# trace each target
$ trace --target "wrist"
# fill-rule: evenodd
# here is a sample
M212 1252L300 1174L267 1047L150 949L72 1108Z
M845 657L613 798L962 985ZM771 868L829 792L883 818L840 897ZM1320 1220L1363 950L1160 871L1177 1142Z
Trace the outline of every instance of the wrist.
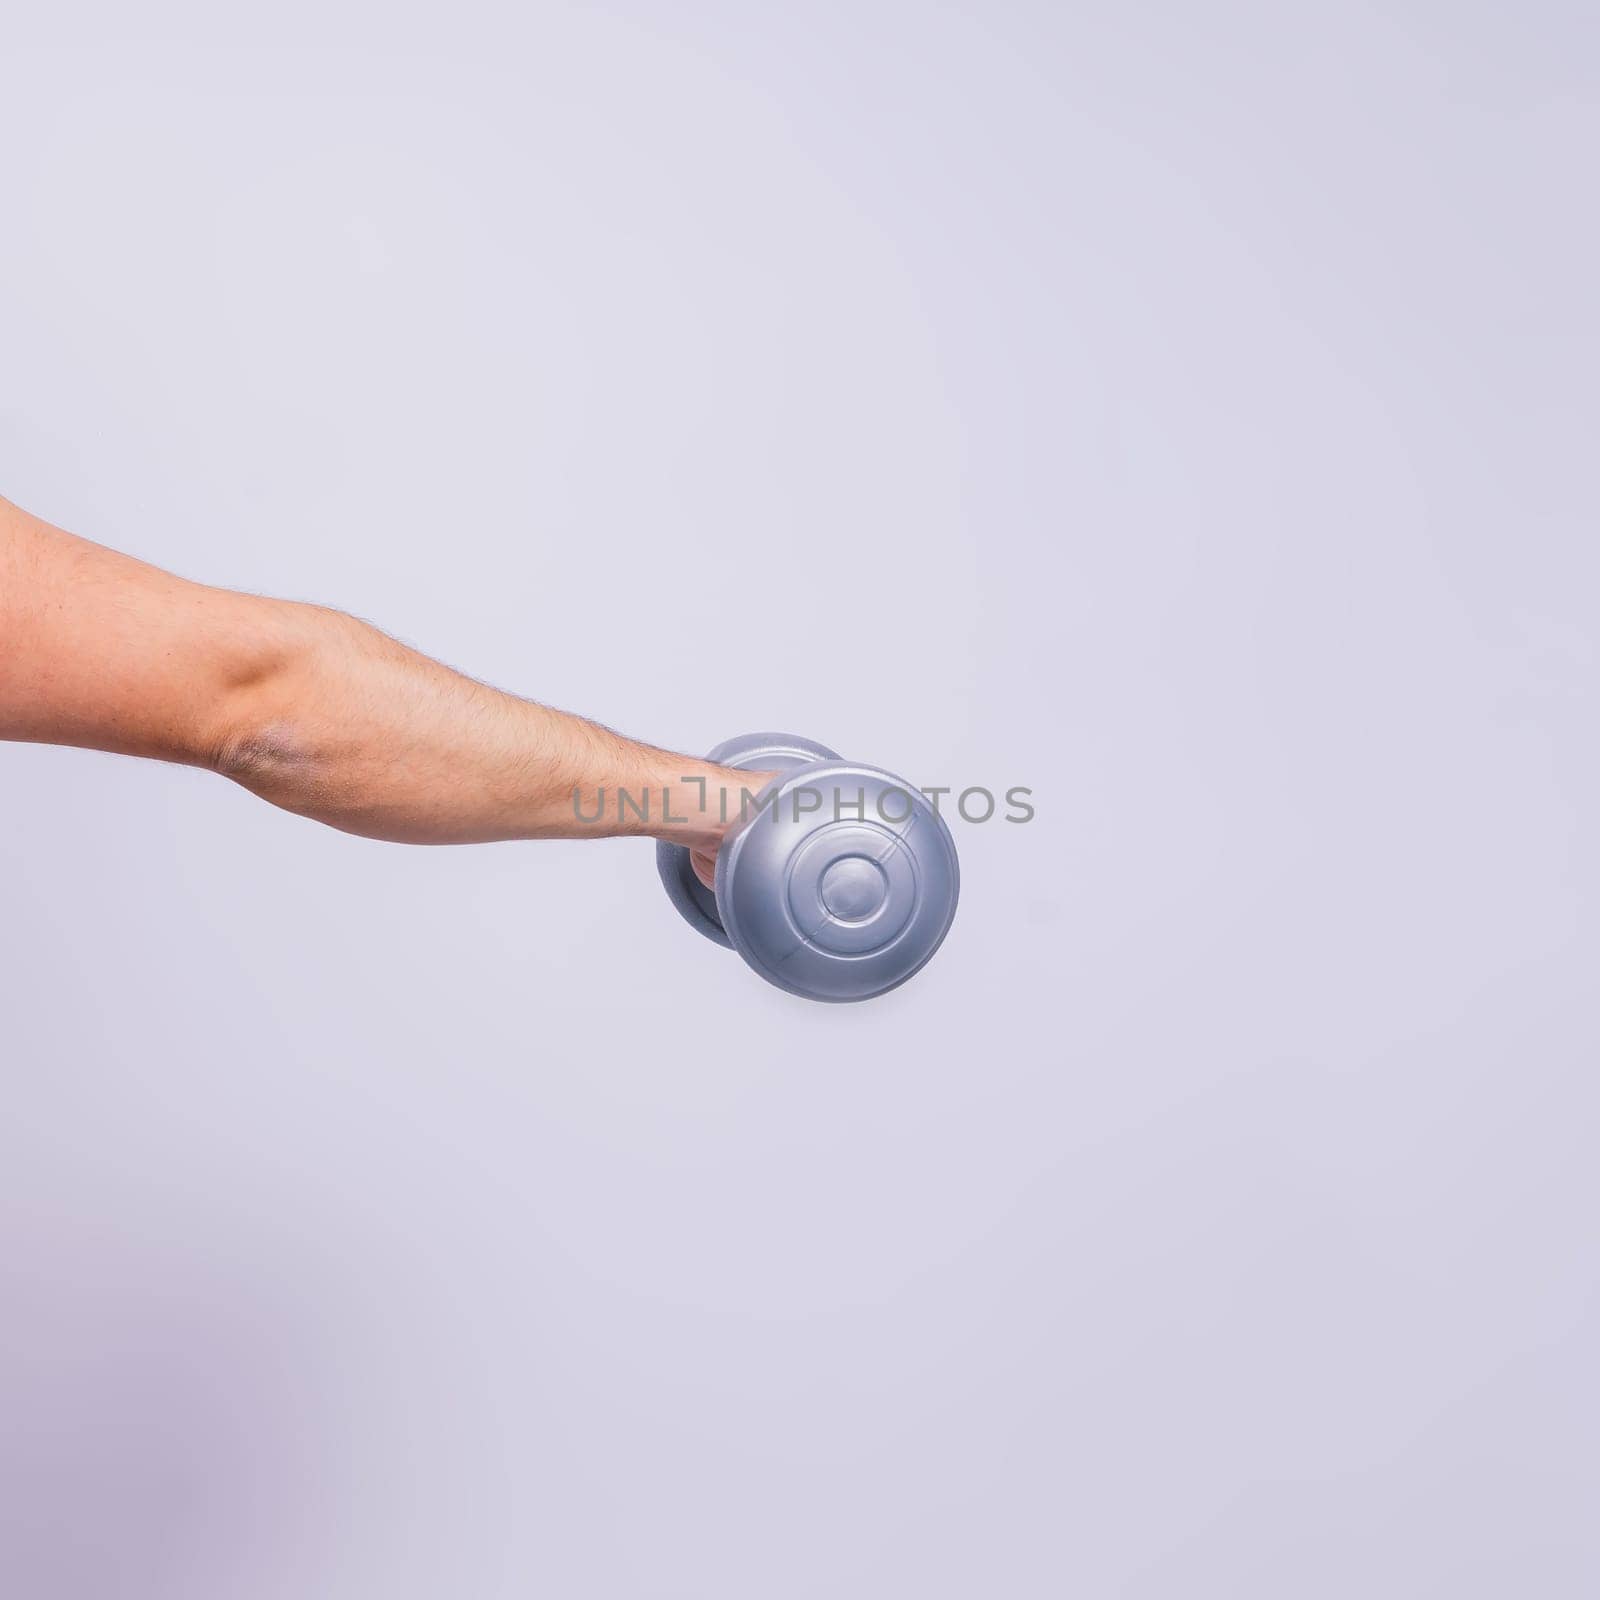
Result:
M753 814L755 796L772 775L718 766L704 760L637 746L606 772L595 770L571 790L568 801L574 825L561 831L571 837L651 837L713 854L727 831L738 823L742 814Z
M755 798L773 774L754 773L697 762L680 763L683 769L664 777L658 798L661 802L644 831L658 839L705 852L714 852L728 831L754 812Z

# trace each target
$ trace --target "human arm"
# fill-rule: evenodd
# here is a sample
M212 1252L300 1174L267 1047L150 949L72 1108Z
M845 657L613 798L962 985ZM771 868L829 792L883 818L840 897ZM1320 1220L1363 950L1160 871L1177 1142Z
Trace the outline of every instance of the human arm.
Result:
M491 688L413 651L360 620L322 607L246 595L196 584L55 528L0 499L0 738L82 746L212 768L278 806L352 833L409 843L649 835L688 845L703 875L728 824L739 817L741 792L764 780L627 739L593 722Z

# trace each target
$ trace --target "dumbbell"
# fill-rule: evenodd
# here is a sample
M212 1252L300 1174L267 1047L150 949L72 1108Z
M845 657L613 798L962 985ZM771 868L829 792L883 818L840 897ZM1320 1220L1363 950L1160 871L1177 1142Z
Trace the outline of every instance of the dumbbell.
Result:
M762 731L728 740L708 753L707 761L744 770L775 773L725 835L717 856L714 894L694 874L689 849L663 841L656 845L658 871L669 897L687 921L715 943L734 950L767 981L798 996L832 1002L859 1001L884 993L909 979L931 958L951 927L960 889L955 844L946 823L918 790L884 770L845 760L823 745L796 736Z

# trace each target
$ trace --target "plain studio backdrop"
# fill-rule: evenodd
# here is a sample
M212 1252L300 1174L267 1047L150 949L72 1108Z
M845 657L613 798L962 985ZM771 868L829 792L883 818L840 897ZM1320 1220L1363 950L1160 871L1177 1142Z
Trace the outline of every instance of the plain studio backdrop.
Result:
M4 1098L0 1137L0 1589L19 1600L658 1600L1586 1596L1600 1587L1596 931L1598 36L1593 7L1555 4L694 4L7 6L0 38L0 492L53 521L203 581L341 606L479 677L688 751L755 727L795 730L930 785L1032 788L1035 820L957 825L964 899L946 947L908 987L858 1008L806 1004L774 990L677 920L638 841L421 850L356 840L273 810L209 774L80 751L0 747Z

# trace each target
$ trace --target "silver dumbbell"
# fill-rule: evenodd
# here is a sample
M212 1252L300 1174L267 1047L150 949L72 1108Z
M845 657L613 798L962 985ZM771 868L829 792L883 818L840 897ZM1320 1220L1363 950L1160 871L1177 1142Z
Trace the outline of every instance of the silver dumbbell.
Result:
M763 732L728 740L707 754L708 761L745 770L776 773L727 833L717 856L714 894L694 875L689 849L659 841L656 862L667 893L684 917L708 938L737 952L767 981L802 997L837 1002L870 999L906 981L932 957L951 926L960 890L956 848L947 825L917 789L886 771L845 760L823 745L791 735Z

